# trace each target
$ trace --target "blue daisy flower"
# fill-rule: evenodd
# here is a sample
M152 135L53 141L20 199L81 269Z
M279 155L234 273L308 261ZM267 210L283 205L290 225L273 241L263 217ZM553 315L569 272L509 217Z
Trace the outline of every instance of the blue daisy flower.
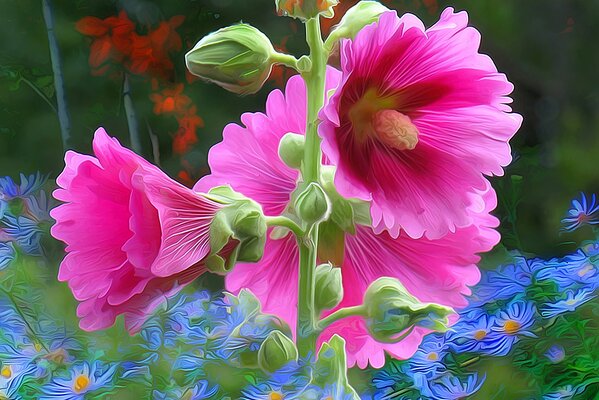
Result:
M0 270L5 269L16 257L16 252L14 246L11 242L0 242Z
M584 286L592 290L596 289L599 285L599 274L597 262L594 261L581 250L580 250L561 259L554 259L545 263L545 267L538 272L536 276L538 280L551 280L557 283L560 289L563 290L576 285Z
M111 389L111 385L118 365L105 366L98 361L91 363L86 362L73 366L68 377L56 377L48 384L42 388L44 395L39 400L84 400L86 393L102 389Z
M599 255L599 241L594 241L596 242L587 242L583 245L581 249L588 257L592 257L597 256Z
M543 354L548 358L551 363L556 364L562 361L565 357L565 350L563 346L559 345L553 345Z
M445 375L428 386L430 393L422 393L429 397L438 400L454 400L465 399L478 391L482 386L485 380L485 375L481 378L476 374L472 374L464 381L457 377L450 375Z
M575 396L583 392L585 388L585 385L575 386L571 385L567 385L559 389L555 392L549 393L543 396L542 400L571 400L575 399Z
M242 393L241 400L284 400L299 399L301 394L305 391L309 384L310 379L299 371L299 364L291 363L272 374L266 382L259 382L246 388Z
M0 179L0 194L4 196L8 200L19 197L27 197L41 188L47 180L47 177L38 173L27 176L21 173L20 176L20 183L18 186L11 177L7 176Z
M472 352L487 354L496 354L497 350L497 345L492 328L496 323L496 318L483 312L474 312L470 312L462 315L460 320L455 324L447 334L447 343L450 348L457 353Z
M50 212L55 205L51 198L47 196L46 191L40 190L37 194L30 196L25 199L25 203L27 207L27 213L34 219L39 222L49 222L54 220L50 216Z
M547 303L543 309L541 309L541 315L545 318L552 318L564 313L575 311L578 307L597 297L589 290L582 289L576 292L569 290L566 294L566 299L561 300L554 303Z
M515 343L519 340L521 336L537 337L530 329L535 323L536 309L533 303L518 300L510 302L507 306L505 310L500 311L495 320L495 324L491 329L491 333L486 339L490 345L494 346L494 355L503 356L508 354Z
M442 335L430 334L425 337L419 348L408 361L409 370L411 374L416 373L421 373L430 377L435 376L446 369L443 360L447 353L447 346Z
M524 257L515 257L514 262L510 264L499 267L497 270L484 272L478 285L474 288L473 293L470 297L469 300L471 306L476 306L497 300L503 300L512 298L516 294L523 293L532 282L533 272L527 261Z
M4 230L7 235L14 240L17 245L27 254L40 256L42 252L40 243L42 232L37 222L25 216L20 216L16 217L11 215L5 215L5 226Z
M17 392L25 380L29 378L34 378L34 374L36 370L36 366L31 364L11 365L3 364L0 368L0 398L19 400L22 398L16 394Z
M599 205L596 200L596 196L594 193L587 201L587 197L584 193L580 193L580 199L574 199L571 204L572 208L568 210L566 217L561 221L563 225L562 230L565 231L571 232L585 225L594 225L599 224Z

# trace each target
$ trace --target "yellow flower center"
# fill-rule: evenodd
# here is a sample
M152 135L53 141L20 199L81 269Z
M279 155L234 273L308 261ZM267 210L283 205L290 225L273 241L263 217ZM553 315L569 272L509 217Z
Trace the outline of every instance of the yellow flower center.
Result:
M11 378L12 374L12 370L10 366L3 366L0 370L0 376L1 376L7 379Z
M588 273L594 270L594 266L591 264L589 264L587 265L578 271L578 273L577 273L579 277L583 277Z
M487 335L487 332L484 330L477 330L474 334L474 338L479 341L484 339Z
M78 393L79 393L83 391L88 388L90 384L90 380L88 376L84 375L79 375L75 380L73 387L74 391Z
M282 393L278 392L271 392L269 395L268 400L283 400L284 398Z
M438 353L434 352L432 352L427 355L427 359L431 361L437 361L439 358Z
M41 343L37 342L34 342L34 349L38 352L40 352L42 350L42 346Z
M352 128L353 133L357 142L362 143L369 139L376 139L380 142L389 147L398 150L413 150L418 143L419 131L408 116L403 114L397 110L399 103L398 95L383 95L378 92L376 88L370 88L356 101L351 106L347 114Z
M504 331L508 334L513 334L517 333L520 329L522 325L518 322L513 320L507 320L504 324L503 329L504 327Z
M569 299L565 301L565 304L570 305L574 305L578 302L574 299Z

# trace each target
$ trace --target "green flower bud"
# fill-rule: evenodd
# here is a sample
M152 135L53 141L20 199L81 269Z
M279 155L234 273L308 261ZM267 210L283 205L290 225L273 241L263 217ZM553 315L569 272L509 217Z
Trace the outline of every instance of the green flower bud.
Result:
M430 303L422 303L408 292L398 280L393 278L384 277L378 279L370 285L364 296L365 318L369 332L376 341L387 343L397 343L406 337L414 327L419 326L442 332L448 330L448 316L453 313L453 309L441 305Z
M221 186L211 189L206 196L212 200L226 205L216 213L210 227L210 243L211 253L206 259L206 267L214 273L225 274L231 270L237 261L252 262L258 261L263 255L267 229L265 217L259 204L235 192L228 186Z
M279 156L284 163L291 168L296 169L300 169L304 157L305 137L306 136L290 132L283 136L279 143L279 148L278 150Z
M343 290L341 270L340 268L333 267L333 265L329 263L318 265L315 272L315 306L318 314L319 313L324 310L333 308L339 304L343 297Z
M332 18L334 15L333 7L339 4L339 0L275 0L278 14L284 16L288 16L305 20L321 15L325 18Z
M306 144L306 136L291 132L290 132L285 134L279 143L279 156L289 168L300 169L304 160L304 148Z
M267 337L261 345L258 352L258 364L264 371L272 373L278 370L289 362L298 360L298 351L293 341L279 330L273 330Z
M258 92L270 75L276 53L268 37L257 29L247 24L238 24L229 27L223 28L202 38L185 56L187 68L193 74L218 85L232 92L244 95Z
M370 24L377 21L382 13L390 10L380 3L376 1L363 0L358 3L347 11L341 20L339 24L334 27L325 43L325 48L330 51L340 39L347 38L353 39L361 29Z
M325 221L329 217L331 210L330 200L320 185L314 182L310 182L307 186L298 196L295 202L295 207L300 218L300 219L309 224Z

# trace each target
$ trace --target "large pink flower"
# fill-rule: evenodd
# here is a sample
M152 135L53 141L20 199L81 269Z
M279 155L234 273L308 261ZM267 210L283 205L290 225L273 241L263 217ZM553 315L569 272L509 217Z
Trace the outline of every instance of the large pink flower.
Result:
M342 82L322 114L324 121L320 126L324 150L338 169L334 180L342 196L372 200L371 213L376 232L386 230L396 238L402 230L414 239L423 236L434 239L472 224L474 216L467 208L484 190L486 184L483 175L501 175L504 167L511 161L509 141L521 125L522 117L512 113L508 105L513 87L497 69L490 58L479 53L480 33L467 25L468 19L466 12L455 13L450 7L443 12L439 21L427 30L415 15L407 14L400 18L392 11L383 14L378 23L367 26L352 40L346 40L341 45Z
M499 222L488 213L495 205L494 193L485 180L479 193L475 188L469 197L467 211L471 224L437 240L413 239L403 233L396 239L386 233L376 234L371 227L358 226L356 234L346 233L345 257L341 266L345 290L342 307L359 304L368 285L377 278L383 276L397 277L420 301L432 301L451 306L460 306L466 303L462 295L470 293L468 286L479 281L479 272L475 264L479 259L476 253L488 250L499 241L499 236L493 229ZM275 90L268 96L266 113L244 114L241 119L245 126L230 124L225 129L223 141L211 149L209 157L212 174L199 181L194 189L204 191L214 185L229 184L236 190L260 202L268 215L275 215L284 212L299 177L298 172L289 168L279 160L277 150L280 139L288 132L304 134L306 93L302 77L294 76L288 82L285 93ZM281 239L268 238L264 258L256 264L238 264L226 278L226 289L235 292L248 287L261 301L265 312L276 314L294 327L296 322L298 252L294 237L289 235ZM364 367L370 362L375 367L383 366L385 350L398 358L406 358L415 352L426 330L418 328L405 340L397 344L386 344L377 342L368 336L363 319L353 318L337 322L322 334L321 341L337 332L347 340L348 364ZM327 79L328 90L339 83L340 72L329 68Z
M81 327L86 330L102 329L112 325L117 315L124 314L127 328L131 332L138 331L149 313L167 297L174 294L205 271L202 261L210 253L209 228L214 215L222 206L168 178L162 171L131 151L122 147L117 140L109 137L103 129L97 129L93 143L95 157L80 154L70 151L65 155L66 167L56 181L60 187L53 193L56 198L66 203L52 210L51 215L57 222L52 228L53 236L65 242L67 254L60 267L59 279L68 283L76 299L81 302L77 310Z

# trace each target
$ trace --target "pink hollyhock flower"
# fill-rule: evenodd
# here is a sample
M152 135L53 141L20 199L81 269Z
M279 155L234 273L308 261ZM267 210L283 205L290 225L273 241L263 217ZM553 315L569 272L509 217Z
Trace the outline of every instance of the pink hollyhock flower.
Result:
M319 130L323 140L323 149L337 167L335 183L341 195L372 201L371 214L375 231L388 230L392 237L397 237L402 230L411 237L437 238L473 223L473 216L468 207L484 190L486 184L483 175L503 175L502 167L511 161L509 140L521 126L522 116L511 113L508 105L513 85L497 70L490 57L477 53L481 38L478 31L468 26L467 12L454 13L450 7L443 12L439 21L427 30L415 15L407 14L400 18L392 11L382 14L378 23L367 26L352 40L344 40L340 47L343 78L338 89L321 115L323 121Z
M222 205L206 198L172 180L156 167L126 148L100 128L96 131L93 143L95 157L83 155L70 151L65 154L66 167L57 179L59 187L54 193L55 198L66 203L52 210L51 215L57 221L51 231L53 236L65 242L67 254L60 266L59 280L67 281L76 299L81 302L77 310L81 328L88 331L106 328L113 324L117 315L124 314L127 328L131 333L138 331L148 315L164 300L206 271L202 262L210 252L209 236L210 222Z
M369 284L381 276L397 277L410 292L421 300L451 306L466 305L463 295L471 293L468 286L477 283L480 277L476 264L479 259L476 253L490 250L500 239L494 228L499 222L488 213L495 207L495 195L486 180L480 193L475 188L469 199L467 211L471 224L439 239L412 239L403 232L395 239L385 232L378 234L370 227L358 226L355 235L345 233L346 248L344 260L341 266L345 290L342 306L359 305ZM288 81L285 94L276 89L267 98L266 113L244 114L241 119L245 126L230 124L225 128L223 141L211 149L209 157L212 173L200 180L194 189L202 192L215 185L229 184L237 191L260 202L267 215L277 215L284 212L299 178L299 172L288 167L279 159L277 151L280 139L288 132L305 133L305 117L306 91L301 77L295 76ZM226 288L235 293L244 288L249 288L261 301L264 312L275 314L294 327L296 322L298 252L295 239L289 235L280 239L268 238L264 258L257 264L238 264L226 278ZM349 365L382 367L385 351L399 358L409 358L416 350L427 330L418 327L403 341L397 344L379 343L368 335L364 321L360 318L350 318L335 323L320 336L321 342L336 333L344 337L347 342L348 360ZM330 68L327 75L327 91L339 83L340 72Z

